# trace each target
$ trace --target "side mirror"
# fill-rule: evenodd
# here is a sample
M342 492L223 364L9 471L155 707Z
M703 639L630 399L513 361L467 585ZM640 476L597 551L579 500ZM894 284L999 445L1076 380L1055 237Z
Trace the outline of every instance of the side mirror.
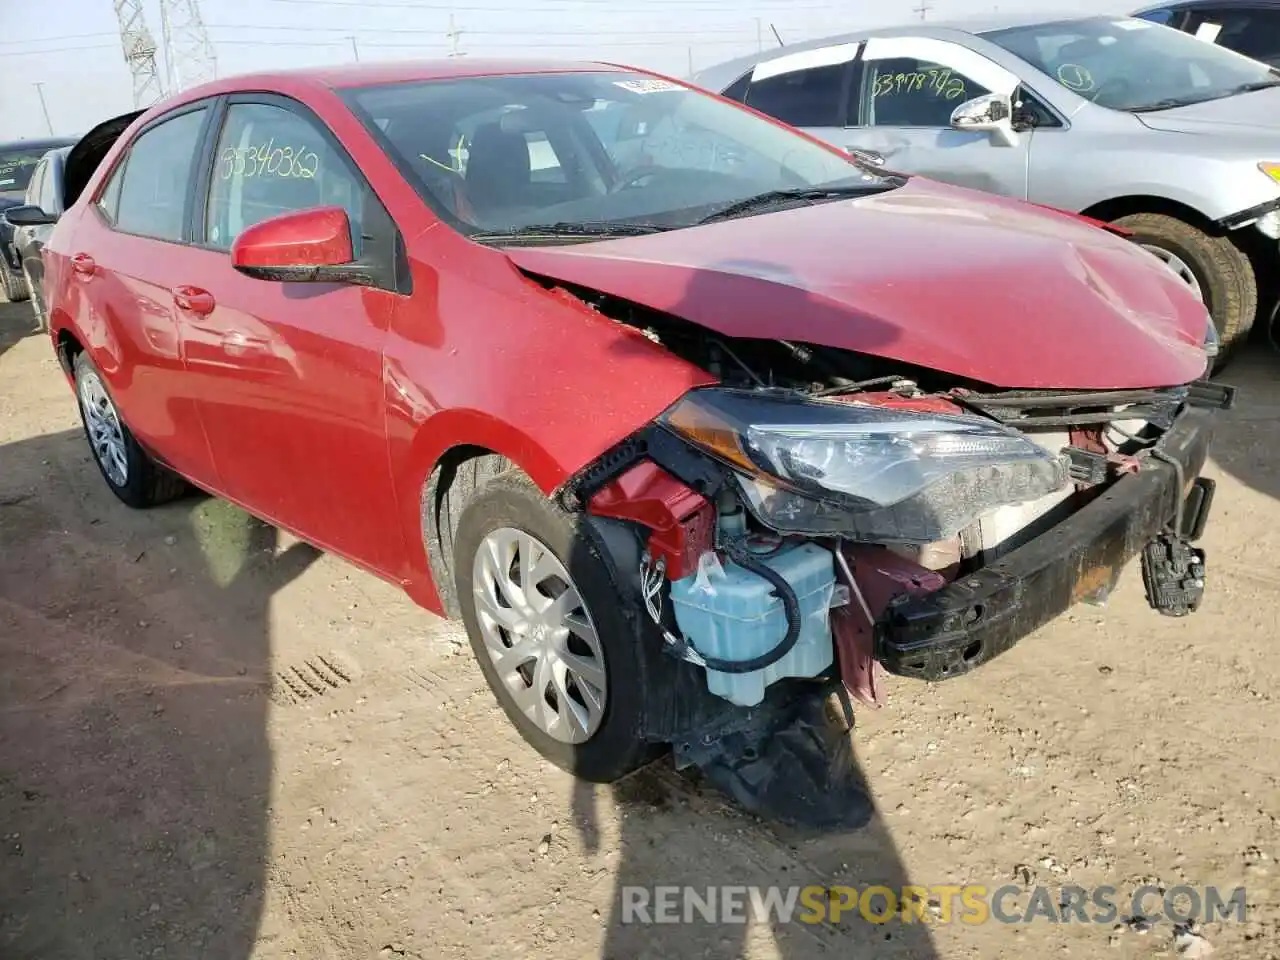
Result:
M1012 124L1012 104L1010 95L987 94L962 103L952 113L950 124L954 130L989 132L993 141L999 145L1014 146L1018 144L1018 135Z
M339 207L319 207L280 215L265 220L243 230L232 244L231 253L233 267L243 274L258 279L288 282L328 282L367 285L370 281L368 269L355 259L351 239L351 227L346 211Z
M55 223L58 219L57 215L47 213L37 205L21 205L7 208L3 213L4 218L11 224L15 226L35 226L51 224Z

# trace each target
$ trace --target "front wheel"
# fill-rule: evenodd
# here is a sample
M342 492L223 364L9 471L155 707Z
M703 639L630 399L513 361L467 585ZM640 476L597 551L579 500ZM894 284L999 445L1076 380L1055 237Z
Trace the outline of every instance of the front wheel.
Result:
M1156 256L1205 303L1217 330L1221 350L1214 364L1215 371L1224 366L1233 351L1243 344L1254 321L1258 303L1257 283L1252 265L1247 255L1227 236L1210 235L1197 227L1169 215L1142 213L1119 218L1114 223L1132 232L1134 241Z
M73 367L76 392L86 437L96 464L110 489L123 503L136 508L154 506L177 498L186 491L185 481L158 463L142 449L120 415L101 375L85 352L76 355Z
M642 661L648 651L636 600L617 588L590 527L546 498L528 477L513 467L490 480L463 511L454 536L454 577L461 613L480 668L508 718L527 742L553 763L585 780L613 782L655 758L659 749L642 738L647 674Z

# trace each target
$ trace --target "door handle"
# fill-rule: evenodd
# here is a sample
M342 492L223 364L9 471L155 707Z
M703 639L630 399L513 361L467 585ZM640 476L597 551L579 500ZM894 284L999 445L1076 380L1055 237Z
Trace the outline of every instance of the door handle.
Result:
M85 276L92 276L96 271L96 262L92 257L84 253L78 253L71 258L71 264L74 271Z
M852 146L846 147L847 152L855 158L871 165L880 166L884 165L884 157L878 152Z
M198 287L183 285L175 288L172 292L174 303L179 309L201 315L207 315L212 312L216 305L215 298L208 292Z

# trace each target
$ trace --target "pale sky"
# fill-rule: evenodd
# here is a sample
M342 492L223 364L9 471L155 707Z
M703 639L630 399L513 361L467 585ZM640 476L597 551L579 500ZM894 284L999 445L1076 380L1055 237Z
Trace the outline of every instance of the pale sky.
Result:
M919 21L918 0L523 0L198 0L216 52L219 77L254 70L352 61L356 54L350 38L354 36L360 60L433 58L448 55L450 14L460 32L457 48L466 55L570 57L630 63L680 76L731 58L776 44L768 25L773 24L787 43L871 26ZM98 122L132 109L131 82L119 44L113 0L0 0L0 141L48 134L34 83L41 82L53 128L59 134L81 134ZM925 0L930 21L977 14L1043 9L1055 14L1067 6L1059 0ZM1076 0L1070 7L1079 12L1122 12L1144 0ZM158 0L144 0L147 23L158 44L162 33Z

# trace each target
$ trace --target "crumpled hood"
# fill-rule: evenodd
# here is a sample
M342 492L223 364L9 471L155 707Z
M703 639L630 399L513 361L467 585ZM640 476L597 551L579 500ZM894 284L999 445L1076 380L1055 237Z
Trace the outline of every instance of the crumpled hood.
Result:
M827 203L646 236L565 246L508 248L505 255L527 272L590 288L681 317L727 336L801 341L881 356L1007 388L1110 389L1168 386L1189 382L1205 374L1204 307L1158 260L1130 242L1064 214L914 177L905 187L884 194Z
M1280 87L1261 90L1165 110L1134 114L1143 124L1152 129L1170 132L1231 134L1233 128L1238 128L1252 140L1261 138L1280 148Z

